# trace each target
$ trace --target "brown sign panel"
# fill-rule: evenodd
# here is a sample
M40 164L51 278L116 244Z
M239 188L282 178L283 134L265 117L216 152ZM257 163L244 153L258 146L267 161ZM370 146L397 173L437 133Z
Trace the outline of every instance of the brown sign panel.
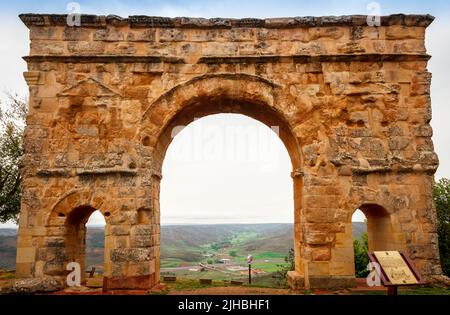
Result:
M398 251L379 251L374 253L374 255L378 261L389 281L393 285L408 285L419 284L418 280L409 266L402 256Z

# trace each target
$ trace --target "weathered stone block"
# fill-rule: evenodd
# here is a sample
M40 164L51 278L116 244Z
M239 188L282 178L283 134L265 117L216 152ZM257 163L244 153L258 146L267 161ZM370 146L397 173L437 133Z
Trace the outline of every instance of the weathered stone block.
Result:
M123 249L117 249L111 250L111 262L118 262L149 261L154 258L154 248L125 248Z
M323 232L310 232L305 234L305 242L310 245L327 245L333 242L335 237L334 235L329 233Z
M344 30L343 28L335 27L321 28L323 27L317 27L315 28L311 28L309 31L310 40L316 40L322 38L330 38L336 40L341 39L344 35Z
M91 37L91 30L81 28L77 27L72 27L74 28L65 28L63 34L63 40L68 41L89 41Z
M17 249L18 255L17 263L30 263L35 262L36 258L36 249L34 248L20 248L20 247Z
M386 39L390 40L407 39L424 39L425 35L425 28L419 27L396 26L395 26L391 26L391 27L386 28L386 34L385 32Z
M127 36L127 40L131 42L154 42L155 40L156 29L147 29L147 30L141 31L130 31Z
M154 236L153 236L149 234L146 234L142 235L135 235L131 236L131 247L135 247L142 248L151 247L156 245L155 243Z
M154 226L150 225L136 225L131 228L131 235L150 235L154 234L155 228Z
M103 53L105 48L105 44L101 42L92 42L84 41L76 42L70 41L72 42L68 42L67 48L69 52L70 53L77 54L85 54L92 55L101 54Z
M57 248L64 247L65 243L65 238L61 237L47 237L45 240L45 245L48 247L55 247Z
M317 248L312 251L312 260L315 261L329 261L331 258L331 252L330 248Z
M125 235L129 235L130 233L130 226L128 225L116 225L110 227L110 235L119 236Z

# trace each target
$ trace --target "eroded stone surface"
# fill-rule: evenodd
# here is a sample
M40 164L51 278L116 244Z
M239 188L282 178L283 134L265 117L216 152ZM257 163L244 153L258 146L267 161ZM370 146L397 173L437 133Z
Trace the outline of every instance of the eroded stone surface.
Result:
M433 17L397 15L383 18L381 27L368 27L364 16L265 19L218 19L166 18L135 16L125 19L115 16L82 16L82 27L67 27L64 15L21 15L22 20L30 28L31 45L25 77L30 88L30 108L27 124L22 174L23 194L18 245L17 276L41 278L47 275L65 275L65 264L74 260L84 264L84 223L95 209L101 210L107 221L105 240L105 273L112 287L133 289L153 286L159 282L159 189L163 159L174 127L190 123L195 118L217 113L240 113L257 119L269 126L278 126L292 160L294 189L296 271L289 274L291 286L350 286L354 276L352 229L351 217L356 209L362 209L368 218L370 250L405 250L424 276L441 275L432 190L438 159L432 144L430 82L424 40L426 29Z
M3 287L0 291L1 294L26 294L45 293L58 291L64 288L64 284L63 279L58 278L44 277L45 278L22 279L15 281L13 285Z

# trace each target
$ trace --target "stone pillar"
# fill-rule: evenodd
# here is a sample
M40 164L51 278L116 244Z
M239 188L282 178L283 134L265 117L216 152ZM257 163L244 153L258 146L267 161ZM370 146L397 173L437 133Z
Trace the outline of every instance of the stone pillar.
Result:
M45 82L43 77L39 71L28 71L23 74L29 89L29 115L27 118L27 128L24 139L24 154L22 158L22 163L27 167L21 171L23 192L22 195L17 245L16 272L16 277L21 278L36 277L41 276L39 269L36 272L36 261L38 252L37 247L38 240L47 234L43 225L43 213L39 212L41 205L39 198L43 188L38 185L36 181L30 178L31 173L30 168L34 167L38 164L37 159L33 158L34 154L42 156L42 144L45 138L45 119L37 120L33 119L33 113L39 109L42 100L38 96L38 92Z
M159 188L161 176L152 175L150 181L150 185L143 185L136 190L137 200L136 206L137 210L129 211L128 217L133 219L128 219L125 224L114 220L116 224L112 225L107 232L107 241L109 249L108 260L106 276L108 289L125 289L129 290L140 289L148 290L152 288L159 283L160 278L159 273L160 256L159 252L160 236Z
M293 180L294 202L294 242L295 264L295 271L289 271L287 275L287 282L289 287L296 289L302 288L305 286L304 277L304 262L302 252L303 244L302 239L303 231L302 200L303 178L304 174L301 169L297 169L292 172L291 176Z
M346 212L340 208L342 200L342 193L339 186L335 184L335 179L330 176L319 176L309 173L305 178L305 185L302 191L302 208L300 221L302 233L300 237L300 259L298 263L298 271L289 274L289 284L293 289L316 288L330 288L350 287L355 285L354 271L352 230L351 223L346 224ZM340 233L339 239L336 237Z
M153 246L154 252L154 260L151 262L154 266L154 280L155 285L160 283L160 240L161 236L160 219L160 184L162 179L162 175L158 173L153 175L152 179L152 211L150 214L150 223L152 227L152 231L151 235L152 241L151 245Z
M20 216L17 244L16 273L16 278L26 278L40 276L36 272L36 265L37 249L33 241L33 236L38 235L45 235L45 231L41 228L37 228L33 227L28 224L28 209L23 205Z
M129 224L127 225L121 225L111 226L108 241L110 266L107 267L107 272L105 275L108 289L149 289L153 287L155 283L154 270L155 272L154 259L154 249L151 245L151 225L147 224L137 224L133 225Z

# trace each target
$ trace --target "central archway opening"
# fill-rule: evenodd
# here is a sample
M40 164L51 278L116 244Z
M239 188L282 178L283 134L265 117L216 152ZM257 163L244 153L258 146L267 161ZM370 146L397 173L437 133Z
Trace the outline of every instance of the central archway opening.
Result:
M166 152L162 169L160 200L161 212L161 255L160 265L161 279L176 276L178 280L190 281L209 280L225 283L232 281L246 282L248 277L247 255L253 255L252 275L257 283L276 286L284 284L283 274L294 265L294 204L291 160L285 145L280 139L278 125L271 128L255 119L239 114L215 114L196 119L185 127L174 127L173 138Z

